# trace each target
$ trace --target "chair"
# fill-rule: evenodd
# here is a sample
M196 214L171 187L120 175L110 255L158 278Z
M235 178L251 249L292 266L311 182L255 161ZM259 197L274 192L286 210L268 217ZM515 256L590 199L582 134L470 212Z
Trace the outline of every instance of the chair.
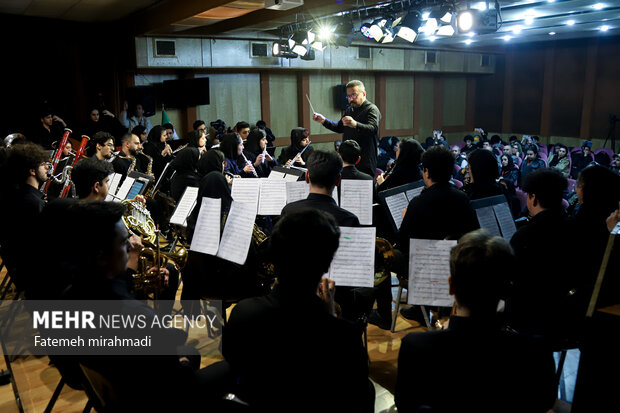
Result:
M547 154L541 152L540 154L539 152L539 159L543 160L545 163L546 164L548 163L548 159Z

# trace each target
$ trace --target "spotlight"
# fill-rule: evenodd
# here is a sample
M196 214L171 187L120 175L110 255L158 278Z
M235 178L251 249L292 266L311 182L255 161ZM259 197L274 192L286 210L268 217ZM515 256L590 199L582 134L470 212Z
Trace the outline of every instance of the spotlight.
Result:
M518 25L516 26L512 29L512 31L514 34L518 34L521 33L522 29L522 27Z
M272 55L275 56L279 56L280 54L280 43L278 42L274 42L272 46Z
M320 28L318 34L318 38L322 41L328 41L331 39L333 31L328 27L325 26Z
M556 35L556 32L552 32L554 31L547 33L552 36Z
M292 52L302 57L308 52L308 50L305 45L300 44L296 44L292 49Z
M384 30L385 33L383 38L382 43L389 43L393 42L395 36L394 31L394 29L390 27L386 28Z
M593 5L592 4L592 8L594 8L596 10L601 10L606 7L605 6L603 3L597 3Z
M409 42L414 42L418 34L421 23L419 19L419 14L415 11L407 14L405 18L402 21L402 23L396 35Z
M454 35L455 31L453 27L454 26L447 24L449 25L443 25L437 30L436 34L442 36L450 36Z
M503 36L503 40L506 41L508 41L512 39L512 37L508 35L504 35L506 36Z
M466 39L465 42L465 44L469 45L474 41L471 39Z
M459 14L457 18L457 26L460 32L467 32L471 30L473 26L474 20L473 13L470 11L466 11L459 13Z
M609 30L610 27L608 25L604 25L600 27L600 31L601 31L605 32Z
M300 31L293 34L288 40L288 44L290 49L292 49L298 44L302 44L306 39L306 33Z
M313 49L322 51L323 50L327 47L327 43L326 42L316 41L312 43L311 46Z
M424 12L422 15L422 20L427 20L429 18L430 14L430 12Z
M425 25L424 31L427 35L431 35L434 34L437 29L439 25L438 23L438 19L434 18L428 18Z
M450 12L445 12L441 18L440 19L441 22L448 24L450 24L452 20L453 14Z
M274 57L293 58L297 58L298 55L290 51L287 41L282 40L274 42L272 46L272 54Z
M311 47L307 52L307 53L303 55L299 55L302 60L315 60L315 52Z
M374 40L378 42L379 42L384 35L383 28L386 25L387 21L386 19L378 19L373 22L369 29L369 33Z
M487 3L485 2L478 2L472 6L473 9L477 9L478 10L483 11L487 10Z
M370 30L371 24L369 23L365 23L360 27L360 31L364 37L368 38L372 38L374 37L370 34Z
M534 21L534 17L533 15L529 15L524 17L524 23L527 25L532 25Z
M565 23L569 26L573 26L576 23L575 20L569 20Z

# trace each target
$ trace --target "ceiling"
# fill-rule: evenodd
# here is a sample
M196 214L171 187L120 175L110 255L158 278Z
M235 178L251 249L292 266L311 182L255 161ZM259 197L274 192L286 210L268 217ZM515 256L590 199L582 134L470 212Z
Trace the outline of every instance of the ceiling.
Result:
M248 32L277 33L278 27L296 22L303 18L318 18L356 9L362 4L367 7L386 2L371 0L306 0L304 6L282 11L265 9L265 0L26 0L0 0L0 13L41 17L82 22L127 22L137 35L151 34L181 36L195 36L234 35L242 31L246 37ZM620 0L518 0L514 1L500 1L502 24L497 32L488 34L471 36L459 35L447 38L419 36L414 44L424 46L460 48L493 47L516 43L613 35L620 33ZM358 34L355 38L356 43L377 44L372 40L367 40ZM397 38L392 45L409 45L405 41ZM534 17L532 21L525 21L528 16ZM602 26L607 26L607 31L600 31ZM574 24L567 24L572 20Z

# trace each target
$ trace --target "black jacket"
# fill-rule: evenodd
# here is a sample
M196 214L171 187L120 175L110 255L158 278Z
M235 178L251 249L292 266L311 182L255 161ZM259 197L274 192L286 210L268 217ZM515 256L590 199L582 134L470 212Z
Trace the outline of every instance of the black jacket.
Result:
M355 140L359 145L361 149L361 160L358 166L359 170L372 176L375 175L377 164L377 151L379 140L379 127L381 115L376 105L367 100L359 107L355 108L351 106L346 109L344 116L350 116L358 122L357 128L344 127L342 120L337 122L327 119L323 124L326 128L338 133L343 133L343 141L349 139Z
M281 216L294 212L307 209L317 209L331 214L334 218L339 226L352 227L356 227L360 226L359 219L354 214L339 207L331 196L322 194L310 193L307 199L293 202L285 206L281 212Z

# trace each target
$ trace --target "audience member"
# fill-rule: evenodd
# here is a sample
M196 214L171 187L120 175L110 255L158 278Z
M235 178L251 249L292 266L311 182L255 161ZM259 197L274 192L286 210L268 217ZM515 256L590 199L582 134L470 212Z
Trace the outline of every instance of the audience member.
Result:
M509 196L505 187L496 182L499 177L499 173L496 158L489 150L482 149L473 151L468 158L470 170L470 178L471 182L464 186L463 190L468 196L470 200L474 200L499 195L504 195L509 202Z
M520 169L520 179L519 183L522 187L525 179L528 174L541 168L545 168L545 162L538 158L538 150L536 146L532 145L527 148L526 154L526 158L522 163Z
M59 142L63 135L65 127L67 129L67 124L59 116L55 115L51 109L43 109L40 113L40 122L28 135L29 140L40 145L45 149L53 149L52 143Z
M459 167L459 170L464 168L467 167L468 163L467 159L461 152L460 146L454 145L451 149L453 155L455 160L455 165Z
M124 109L120 115L120 122L133 133L133 129L137 126L142 126L146 128L147 135L153 127L153 126L150 120L144 114L144 109L141 103L137 103L133 108L133 116L128 117L127 109L127 105L125 102Z
M379 154L377 160L377 168L383 170L381 171L387 172L389 164L395 160L396 156L396 152L400 141L397 137L393 136L383 137L379 142Z
M571 176L573 179L577 179L582 169L583 169L591 163L594 162L594 157L591 150L592 146L592 141L583 141L581 148L582 149L581 153L574 153L572 156L572 163Z
M519 177L519 170L516 166L513 161L513 156L510 154L504 154L500 157L502 166L500 177L502 180L512 186L513 189L516 188Z
M570 171L570 161L568 157L568 150L566 146L560 143L555 145L555 152L551 154L548 160L548 166L557 170L565 177L568 178Z

